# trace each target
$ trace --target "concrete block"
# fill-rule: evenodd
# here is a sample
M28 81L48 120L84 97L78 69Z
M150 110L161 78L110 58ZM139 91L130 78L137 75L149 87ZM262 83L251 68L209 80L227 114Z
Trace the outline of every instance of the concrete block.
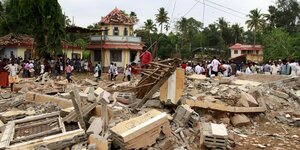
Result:
M190 107L189 105L185 104L186 105L182 105L178 106L173 117L173 121L179 125L180 126L185 126L188 122L193 112L193 111Z
M102 121L100 117L98 117L94 119L89 127L86 132L89 136L91 134L99 135L102 130Z
M231 124L232 122L233 126L240 126L247 125L251 123L250 120L246 115L242 114L235 114L231 119Z
M96 146L96 150L108 150L109 146L108 148L108 143L107 139L104 138L98 135L92 134L91 134L88 139L88 143L91 144L95 144Z

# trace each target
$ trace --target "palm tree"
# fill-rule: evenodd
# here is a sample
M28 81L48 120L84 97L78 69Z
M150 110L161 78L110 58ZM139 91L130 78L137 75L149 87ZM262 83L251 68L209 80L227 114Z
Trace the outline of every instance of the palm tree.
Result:
M135 12L131 11L129 15L130 19L134 22L132 23L136 23L140 20L137 18L137 14Z
M269 10L268 8L269 14L264 14L264 17L267 22L268 20L268 26L272 28L275 27L276 12L277 11L275 6L269 6Z
M243 32L243 28L238 25L240 24L235 24L231 26L234 38L235 38L235 42L236 44L239 40L239 37L241 37L241 35Z
M260 12L260 10L256 9L252 10L251 10L249 15L247 15L250 19L246 21L247 27L254 32L254 46L256 42L256 32L261 29L263 28L265 21L263 18L263 16Z
M170 22L169 21L168 13L163 7L158 10L159 11L158 14L155 14L157 23L159 23L160 29L161 27L160 33L162 33L163 28L163 24L166 23Z
M149 37L150 45L152 45L151 34L151 32L157 32L156 24L154 24L154 23L151 19L147 19L144 23L144 27L143 27L146 32L147 32ZM152 51L152 46L151 49Z
M227 23L223 17L222 17L218 19L217 27L219 28L220 32L220 37L223 38L223 32L224 32L227 27L228 29L228 21Z

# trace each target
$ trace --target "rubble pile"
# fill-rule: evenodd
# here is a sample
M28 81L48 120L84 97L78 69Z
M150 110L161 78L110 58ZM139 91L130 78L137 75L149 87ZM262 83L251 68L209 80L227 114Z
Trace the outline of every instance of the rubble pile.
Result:
M255 82L255 77L261 81L268 76L247 76L231 78L208 78L196 75L185 76L183 70L176 68L177 60L159 61L151 64L154 68L143 70L144 76L131 82L115 83L100 81L96 82L90 79L80 80L75 79L75 83L70 84L61 79L51 79L43 84L34 80L24 80L17 84L14 93L10 93L4 89L0 91L0 149L87 149L91 150L120 149L178 150L211 149L300 149L299 143L300 129L300 78L284 77L285 78L276 77L276 81Z

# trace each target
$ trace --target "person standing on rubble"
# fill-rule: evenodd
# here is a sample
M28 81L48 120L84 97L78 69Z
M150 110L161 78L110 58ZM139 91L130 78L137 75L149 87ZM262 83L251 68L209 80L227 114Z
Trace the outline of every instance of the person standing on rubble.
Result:
M282 64L280 68L280 75L291 75L292 68L291 67L288 63L286 59L284 59L283 61L282 59Z
M218 76L219 67L221 63L220 62L220 61L216 59L216 56L214 56L212 61L211 64L212 69L211 74L215 74L213 75Z
M0 87L3 88L8 87L9 85L8 68L6 67L7 63L7 59L4 58L0 63L0 80L1 78L0 83Z
M200 64L198 62L195 68L195 73L197 74L201 74L202 70Z
M149 65L152 60L152 56L150 52L146 49L146 46L143 46L142 53L140 55L141 67L142 69L146 69L149 68Z
M252 74L253 73L251 69L252 64L250 63L249 63L247 68L246 69L245 74Z
M17 64L15 64L14 60L11 60L11 64L8 64L7 67L9 71L10 75L9 73L9 82L11 86L11 92L13 92L13 86L14 84L19 82L18 74L19 72L19 68Z
M65 68L66 74L66 78L70 84L71 81L72 82L71 76L72 68L70 64L68 63L66 63L66 70Z
M114 77L114 72L115 74L114 69L114 67L113 62L111 62L109 68L108 73L110 76L110 80L112 81Z

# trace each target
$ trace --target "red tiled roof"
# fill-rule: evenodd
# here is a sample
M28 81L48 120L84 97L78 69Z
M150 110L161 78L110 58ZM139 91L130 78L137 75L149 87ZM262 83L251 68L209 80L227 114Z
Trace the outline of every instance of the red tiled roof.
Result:
M102 18L100 22L102 24L123 24L132 25L134 24L133 21L120 10L116 7L115 9L110 12L107 16L103 17Z
M263 50L263 49L262 45L243 45L239 43L236 43L236 44L228 48L235 50Z
M15 34L11 33L9 34L8 34L4 36L0 37L0 45L3 46L9 46L13 47L16 46L14 47L23 46L32 46L34 44L34 40L30 35L22 34Z
M143 47L140 43L140 45L124 44L103 44L102 46L99 44L91 44L86 47L89 49L101 49L101 47L104 49L122 49L137 50L142 50L142 46Z

